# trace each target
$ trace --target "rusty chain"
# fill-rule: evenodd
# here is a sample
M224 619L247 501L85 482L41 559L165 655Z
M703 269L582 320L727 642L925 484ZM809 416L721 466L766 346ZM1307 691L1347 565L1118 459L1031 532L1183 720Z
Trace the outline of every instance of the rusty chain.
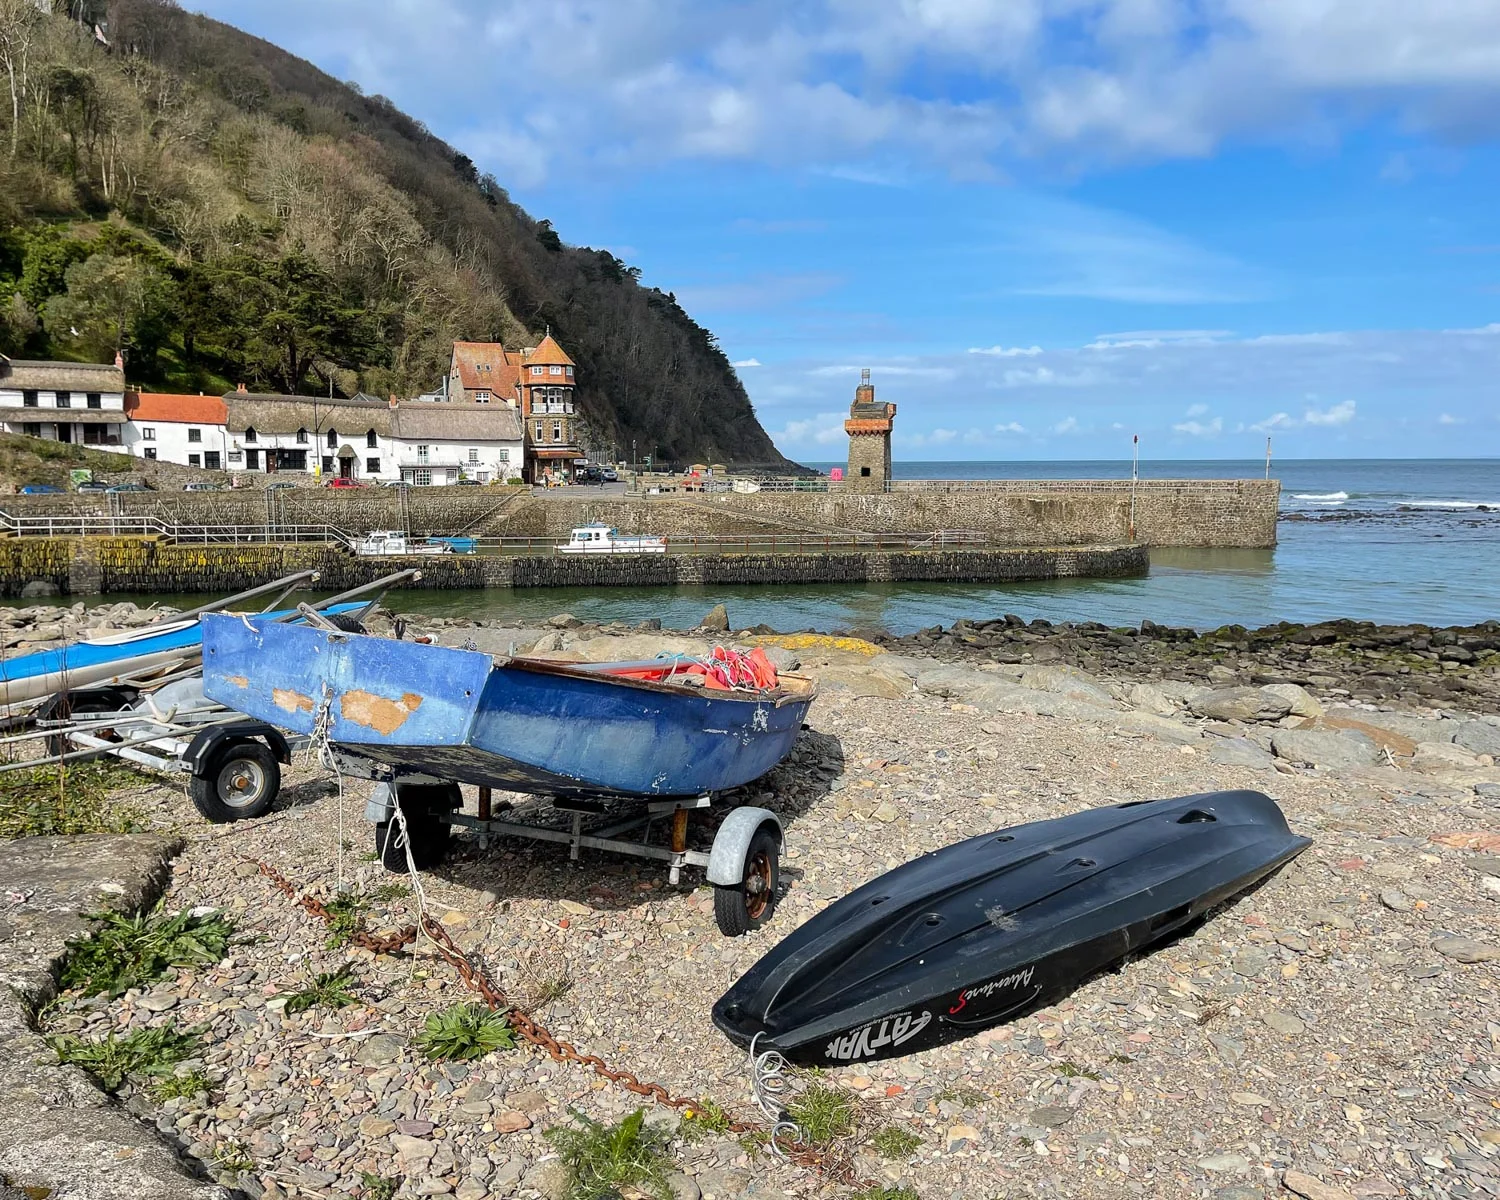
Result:
M702 1100L675 1096L657 1082L644 1082L627 1070L614 1070L600 1057L580 1052L572 1043L560 1039L510 1001L484 968L463 952L442 925L423 912L419 925L409 925L384 937L377 937L361 927L347 937L351 943L376 953L391 953L415 942L419 929L432 941L439 956L452 967L464 985L479 996L490 1010L502 1013L511 1027L533 1046L545 1051L555 1062L580 1065L633 1094L675 1110L707 1110ZM824 1151L803 1142L794 1142L783 1137L777 1140L774 1147L791 1162L816 1171L845 1186L862 1187L867 1183L856 1176L848 1156ZM298 895L293 885L278 869L263 861L247 858L285 897L330 926L335 919L322 902L307 894ZM763 1127L753 1122L729 1121L725 1131L734 1134L765 1134Z

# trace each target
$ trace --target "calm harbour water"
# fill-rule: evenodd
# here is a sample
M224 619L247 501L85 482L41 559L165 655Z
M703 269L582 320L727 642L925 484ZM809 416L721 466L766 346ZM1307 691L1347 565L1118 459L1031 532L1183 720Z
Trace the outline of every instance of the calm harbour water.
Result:
M1138 624L1141 619L1203 628L1236 622L1247 626L1348 617L1394 623L1467 624L1500 617L1500 459L1467 460L1288 460L1271 466L1283 486L1279 545L1273 550L1153 550L1149 576L1122 580L1071 580L1000 585L909 584L521 590L393 593L389 600L397 609L443 615L527 621L566 611L588 621L661 619L668 627L693 626L713 604L724 602L736 628L762 623L781 629L882 629L899 634L965 617L986 618L1014 612L1022 617ZM893 466L897 478L1128 478L1130 464L1087 462L941 463L903 462ZM1264 463L1204 461L1141 463L1142 478L1260 477ZM193 598L157 596L149 599L181 606Z

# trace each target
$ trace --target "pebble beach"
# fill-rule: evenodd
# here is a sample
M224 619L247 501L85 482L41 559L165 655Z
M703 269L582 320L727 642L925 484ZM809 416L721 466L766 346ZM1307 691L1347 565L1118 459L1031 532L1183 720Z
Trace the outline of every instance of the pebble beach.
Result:
M899 639L728 630L725 613L703 631L587 626L563 615L535 628L411 615L411 629L442 643L601 661L728 643L756 646L817 679L821 693L793 756L727 802L771 807L787 827L779 907L766 927L734 940L718 934L708 887L670 886L655 864L500 839L486 847L464 832L444 864L421 876L427 909L527 1012L582 1051L746 1120L755 1118L747 1060L709 1022L712 1001L773 944L827 904L914 855L1001 827L1125 801L1229 788L1265 790L1314 845L1284 869L1172 941L1085 982L1063 1002L961 1042L888 1062L793 1076L791 1090L831 1086L851 1098L854 1127L826 1146L829 1173L791 1164L699 1120L647 1104L648 1120L671 1129L674 1197L849 1196L848 1180L930 1199L955 1197L1480 1197L1500 1194L1500 629L1293 628L1201 634L972 621ZM166 908L224 911L239 932L228 958L109 1001L64 999L45 1014L49 1029L92 1036L160 1025L205 1027L211 1093L159 1103L126 1085L125 1104L232 1187L254 1197L364 1197L373 1178L392 1181L397 1196L563 1197L567 1183L546 1130L576 1117L615 1122L643 1101L596 1076L525 1046L464 1063L427 1061L412 1044L428 1013L474 997L426 943L388 955L330 943L327 929L280 895L255 864L274 866L302 893L362 895L372 932L405 927L418 915L411 882L373 862L363 783L296 763L270 816L226 826L203 823L180 786L146 774L118 798L188 843L174 864ZM347 965L357 1003L288 1014L286 996ZM70 635L68 610L21 609L5 614L9 645L38 630ZM693 845L708 846L713 816L694 825ZM121 607L89 619L132 623Z

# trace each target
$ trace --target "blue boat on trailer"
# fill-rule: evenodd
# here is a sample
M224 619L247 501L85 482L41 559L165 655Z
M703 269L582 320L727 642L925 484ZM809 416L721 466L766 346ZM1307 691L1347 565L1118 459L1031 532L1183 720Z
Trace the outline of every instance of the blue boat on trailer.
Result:
M386 783L372 802L379 851L392 869L405 869L404 853L390 853L397 805L405 818L418 867L437 860L451 824L569 843L575 856L580 845L642 853L669 861L674 879L681 865L704 866L724 903L720 926L739 933L768 917L775 889L780 823L767 809L739 808L722 825L710 855L686 849L686 812L764 775L791 752L816 691L807 678L782 673L771 686L705 686L700 666L691 659L595 664L508 657L300 625L258 624L212 614L204 618L204 694L221 704L296 733L325 737L342 770ZM643 801L653 816L673 816L672 846L664 849L584 834L577 819L570 834L493 820L486 809L489 788L547 796L564 811L603 813L606 801ZM457 782L482 788L480 816L463 817Z

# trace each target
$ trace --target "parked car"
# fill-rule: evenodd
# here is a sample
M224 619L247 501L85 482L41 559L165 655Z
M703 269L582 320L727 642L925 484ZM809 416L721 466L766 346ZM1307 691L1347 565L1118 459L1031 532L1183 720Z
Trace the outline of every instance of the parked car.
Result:
M216 483L210 482L191 482L183 485L183 491L188 492L214 492L223 490L222 486Z
M618 475L615 469L611 468L605 468L602 473L603 481L609 483L613 483L618 482Z
M456 481L456 485L463 486L482 486L478 480L464 478Z
M591 464L580 469L576 477L579 482L587 484L601 484L605 481L603 471L597 466Z
M291 489L295 488L296 485L290 482L275 482L268 485L265 490L270 491L277 491Z
M385 482L382 486L393 488L407 488L413 485L408 481L403 479L401 480L393 480Z
M54 485L42 484L32 484L21 487L20 494L28 495L41 494L59 494L64 490Z
M334 477L327 482L326 487L337 489L344 489L359 488L365 486L360 482L352 478Z
M106 493L139 493L153 490L142 483L126 482L102 488ZM82 491L91 485L84 485L78 490ZM92 487L91 490L99 490Z
M78 484L75 489L78 493L85 494L101 494L106 492L112 490L107 484L96 481L89 481Z

